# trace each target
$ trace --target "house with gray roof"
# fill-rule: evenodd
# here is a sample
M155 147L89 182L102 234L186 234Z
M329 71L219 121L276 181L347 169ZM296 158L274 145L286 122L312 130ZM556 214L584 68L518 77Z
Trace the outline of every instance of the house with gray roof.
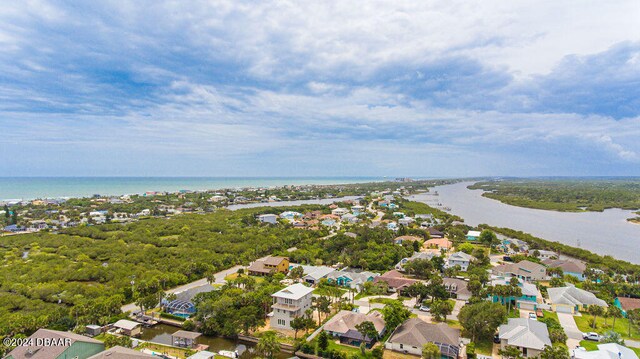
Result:
M29 337L31 340L30 345L24 345L18 346L11 351L5 358L16 359L28 358L33 359L54 359L71 358L86 359L105 350L104 342L81 335L73 333L46 329L39 329Z
M597 346L598 350L588 351L581 347L571 350L571 357L575 359L638 359L638 357L633 350L615 343L598 344Z
M385 333L386 325L382 315L379 311L372 311L366 314L354 312L346 310L342 310L324 324L323 328L329 335L340 338L340 343L358 347L364 342L367 347L371 347L375 342L376 338L363 337L357 330L357 326L364 322L368 321L373 323L375 328L378 333L378 337L382 337Z
M439 347L443 358L456 359L460 351L460 330L449 327L446 323L428 323L421 319L417 318L410 318L401 325L397 327L385 344L385 348L391 350L402 353L421 356L423 346L428 343L434 343Z
M328 274L327 278L330 283L335 283L339 286L348 287L355 289L359 291L362 290L364 283L369 281L373 281L380 274L376 273L367 271L360 271L349 269L347 268L339 271L335 271Z
M292 329L290 325L291 321L295 318L304 315L307 309L311 308L311 301L313 289L301 283L296 283L281 290L273 294L273 306L272 304L273 315L270 320L270 327L274 329Z
M492 268L492 274L498 276L512 276L527 281L547 280L546 270L545 266L526 260L524 260L517 263L508 263L496 266L497 267Z
M461 271L466 271L470 263L474 257L466 253L459 251L461 252L456 252L451 254L448 258L446 263L447 267L452 268L459 266Z
M409 262L419 259L424 260L430 260L437 255L433 252L416 252L410 257L401 259L395 266L395 269L399 271L404 271L404 265L405 265Z
M293 264L290 266L290 270L296 267L301 267L303 270L304 275L303 275L302 279L306 282L313 285L317 284L321 279L326 277L331 273L336 271L336 269L326 266L313 266L307 265Z
M548 288L547 290L552 310L557 312L574 314L591 305L595 305L603 307L608 307L607 303L603 300L596 297L593 293L577 288L574 286L565 286L567 287Z
M115 346L111 348L87 358L90 359L138 359L155 358L155 356L138 351L120 346Z
M500 349L503 350L508 346L512 346L518 348L522 353L525 358L536 357L543 351L545 346L550 346L552 345L546 324L538 321L526 318L509 318L507 324L503 324L499 328Z

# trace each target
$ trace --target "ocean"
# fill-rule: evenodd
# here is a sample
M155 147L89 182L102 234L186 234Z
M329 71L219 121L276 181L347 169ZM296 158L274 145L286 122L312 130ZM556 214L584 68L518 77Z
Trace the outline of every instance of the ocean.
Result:
M0 200L27 200L41 198L88 197L96 194L103 195L114 195L139 194L149 191L165 191L172 192L180 190L212 190L226 188L257 187L268 187L290 185L319 184L317 185L358 183L383 181L388 179L383 177L0 177Z

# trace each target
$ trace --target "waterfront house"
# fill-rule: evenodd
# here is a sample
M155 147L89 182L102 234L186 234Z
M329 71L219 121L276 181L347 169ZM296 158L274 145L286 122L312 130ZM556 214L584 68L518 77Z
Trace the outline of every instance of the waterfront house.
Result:
M518 287L521 289L522 295L517 297L513 296L505 296L493 295L490 297L493 302L498 302L504 305L509 302L513 303L516 308L527 310L536 310L537 306L538 298L542 298L541 297L537 288L534 284L524 281L518 278ZM490 280L491 287L499 285L506 286L510 286L510 281L512 277L496 276L492 276Z
M312 302L312 296L313 288L308 287L300 283L296 283L277 292L272 295L273 300L272 311L273 315L270 320L270 327L274 329L286 329L291 330L291 320L297 317L304 315L307 309L311 308Z
M285 211L280 214L280 218L282 218L289 221L293 221L298 218L302 218L303 216L301 213L292 211Z
M345 208L341 208L339 207L332 210L331 209L331 214L335 216L341 217L349 213L349 210Z
M365 282L370 282L374 280L380 274L367 271L355 271L348 269L344 269L340 271L336 271L329 273L326 277L329 283L335 283L339 286L352 288L358 290L356 291L361 291Z
M259 222L263 223L276 224L277 222L278 216L274 214L262 214L257 216Z
M112 328L116 329L116 332L129 336L135 337L141 334L142 330L141 324L137 322L125 319L121 319L111 325Z
M479 231L474 230L470 230L466 235L466 239L470 241L475 241L479 239L481 232Z
M59 359L73 358L86 359L105 350L105 346L103 342L78 334L47 329L39 329L29 337L30 341L26 341L26 345L20 345L14 348L5 358L10 359L36 358ZM46 339L48 344L44 344Z
M441 354L441 358L448 359L457 359L460 351L460 330L449 327L446 323L435 324L426 322L418 318L411 318L396 328L385 344L385 348L394 351L406 354L421 356L423 346L428 343L434 343L439 347Z
M339 338L341 343L357 347L364 343L368 349L375 343L376 338L365 337L357 331L357 326L364 322L368 321L373 323L379 338L384 335L386 327L382 314L378 311L372 311L367 314L359 313L346 310L341 310L324 325L323 330L327 332L331 336Z
M171 335L172 345L180 347L189 348L194 348L197 346L196 339L202 335L198 332L187 331L183 330L178 330Z
M553 258L554 259L558 258L558 254L552 251L546 250L536 250L533 252L537 251L538 253L538 257L540 260L551 259Z
M492 268L492 274L498 276L510 276L519 278L526 281L535 281L547 279L546 269L543 265L526 260L524 260L517 263L509 263L496 266Z
M595 305L603 307L608 307L605 301L596 297L593 293L577 288L574 286L565 286L567 287L549 288L547 290L552 310L557 312L575 314L581 310L586 308L591 305Z
M452 268L459 266L461 271L466 271L470 263L473 259L472 255L462 252L455 252L450 255L447 260L447 267Z
M359 222L359 218L355 215L350 213L347 213L341 217L341 221L344 222L346 222L352 224Z
M269 256L263 259L259 259L250 264L248 271L250 275L254 275L259 276L269 275L275 273L280 273L287 274L289 267L289 260L287 257Z
M406 217L404 217L397 220L399 224L404 226L408 226L415 222L415 221L413 218L404 216Z
M570 275L576 278L581 281L584 281L585 277L586 265L584 262L578 260L572 259L553 259L549 258L542 261L542 264L546 265L549 268L558 268L562 269L564 275Z
M619 308L621 309L622 313L625 318L627 317L627 312L631 310L638 309L640 308L640 299L636 298L624 297L616 297L614 301L614 305Z
M525 358L537 357L543 351L545 346L551 346L552 344L549 335L548 329L546 324L539 321L526 318L509 318L507 324L503 324L499 328L500 349L503 350L508 346L515 347L520 350Z
M436 238L434 239L440 238L444 238L444 233L432 227L430 227L427 229L430 238Z

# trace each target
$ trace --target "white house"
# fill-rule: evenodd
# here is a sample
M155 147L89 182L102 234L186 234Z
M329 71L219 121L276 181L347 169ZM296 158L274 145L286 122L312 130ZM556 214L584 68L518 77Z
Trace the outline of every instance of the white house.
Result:
M345 215L349 213L349 210L345 208L341 208L340 207L333 209L331 212L332 215L338 216L340 217Z
M525 358L536 357L543 351L545 346L551 346L552 344L549 335L548 329L545 323L526 318L508 318L508 324L502 324L499 328L500 349L504 350L508 346L512 346L518 348L522 353Z
M313 288L308 287L301 283L297 283L277 292L272 295L273 301L272 309L273 311L273 315L270 321L270 327L276 329L292 329L290 325L291 321L295 318L304 315L306 310L310 308L312 304L311 300L312 296Z
M258 220L263 223L276 224L277 222L278 216L274 214L262 214L258 216Z
M615 343L597 344L598 350L591 351L587 351L581 347L571 350L571 357L577 359L615 359L619 358L628 359L638 359L638 357L634 351L628 348Z
M472 256L463 252L455 252L450 255L447 261L447 266L451 268L456 267L454 266L459 266L461 271L465 271L467 270L470 263L473 258Z
M402 225L407 226L414 222L415 220L413 218L409 217L404 217L399 219L398 218L398 223Z

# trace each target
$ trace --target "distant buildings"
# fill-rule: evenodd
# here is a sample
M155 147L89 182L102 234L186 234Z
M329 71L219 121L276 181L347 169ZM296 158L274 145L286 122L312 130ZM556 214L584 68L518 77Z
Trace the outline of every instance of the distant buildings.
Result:
M250 264L248 271L250 275L262 276L271 274L276 273L280 273L287 274L289 269L289 259L285 257L271 256L265 257L267 258L257 260Z
M312 303L311 301L313 289L300 283L296 283L288 287L277 292L272 295L273 301L272 309L273 311L273 315L270 320L270 327L276 329L292 329L290 323L295 318L304 315L307 309L311 308Z
M278 216L274 214L262 214L258 216L258 221L263 222L261 223L277 224Z

